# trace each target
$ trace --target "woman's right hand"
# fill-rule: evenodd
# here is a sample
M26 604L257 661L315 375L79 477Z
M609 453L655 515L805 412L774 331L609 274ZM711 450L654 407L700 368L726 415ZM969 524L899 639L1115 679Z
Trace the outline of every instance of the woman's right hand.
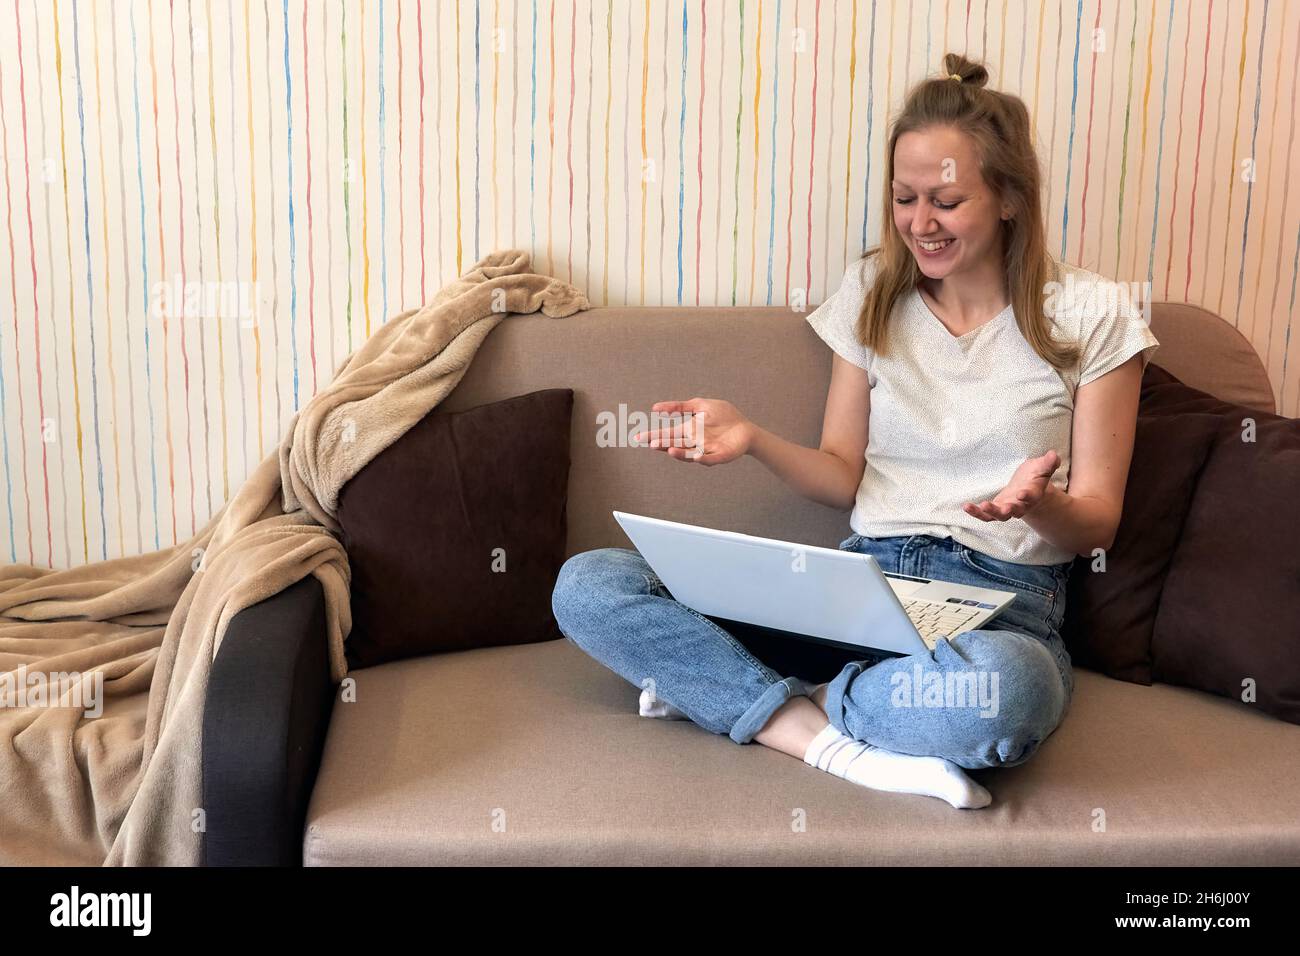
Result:
M659 416L687 413L691 416L679 422L637 433L631 439L639 444L646 443L676 459L710 466L729 462L748 454L756 428L733 404L724 400L694 398L687 401L664 401L652 405L652 412Z

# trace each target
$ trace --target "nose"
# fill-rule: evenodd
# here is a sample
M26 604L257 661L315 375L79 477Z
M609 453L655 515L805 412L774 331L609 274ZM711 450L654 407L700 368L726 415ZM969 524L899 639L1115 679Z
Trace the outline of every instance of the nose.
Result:
M912 235L914 239L918 236L933 235L937 232L937 224L934 217L934 207L927 201L918 196L913 205L913 216L911 226Z

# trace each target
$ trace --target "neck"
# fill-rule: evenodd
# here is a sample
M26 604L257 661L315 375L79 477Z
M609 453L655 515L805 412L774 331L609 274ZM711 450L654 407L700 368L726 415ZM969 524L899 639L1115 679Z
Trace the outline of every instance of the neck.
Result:
M978 267L954 274L937 281L926 277L921 280L931 298L940 305L945 315L963 324L976 324L1001 313L1010 302L1006 280L1000 261L990 259Z

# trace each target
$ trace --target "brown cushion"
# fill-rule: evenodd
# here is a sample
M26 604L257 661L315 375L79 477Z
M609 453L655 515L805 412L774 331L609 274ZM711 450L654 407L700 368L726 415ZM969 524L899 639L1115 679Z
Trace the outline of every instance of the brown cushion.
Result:
M1161 591L1193 494L1197 478L1221 422L1218 415L1170 410L1193 392L1158 365L1150 364L1144 373L1134 443L1121 520L1113 546L1106 552L1104 569L1094 570L1094 558L1077 557L1071 569L1063 634L1074 663L1126 681L1150 685L1152 634Z
M433 411L366 466L341 490L338 517L350 562L353 627L345 648L350 666L360 668L401 658L443 651L562 638L551 610L550 595L564 559L572 389L552 388L454 413Z
M1245 682L1252 681L1258 698L1251 706L1293 723L1300 723L1300 510L1300 421L1240 406L1231 406L1220 417L1220 427L1202 472L1163 588L1152 638L1152 677L1157 681L1193 687L1242 701ZM1243 441L1243 419L1254 419L1254 441Z
M1149 416L1188 413L1201 413L1222 415L1236 410L1240 406L1187 385L1164 368L1150 363L1143 376L1139 414Z

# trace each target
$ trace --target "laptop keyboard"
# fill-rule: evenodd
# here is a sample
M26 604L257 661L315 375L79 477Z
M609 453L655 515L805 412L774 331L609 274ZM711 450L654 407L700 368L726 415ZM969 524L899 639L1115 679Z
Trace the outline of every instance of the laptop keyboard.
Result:
M934 649L940 639L954 636L961 631L981 612L961 605L906 599L901 601L906 612L916 627L923 641L929 649Z

